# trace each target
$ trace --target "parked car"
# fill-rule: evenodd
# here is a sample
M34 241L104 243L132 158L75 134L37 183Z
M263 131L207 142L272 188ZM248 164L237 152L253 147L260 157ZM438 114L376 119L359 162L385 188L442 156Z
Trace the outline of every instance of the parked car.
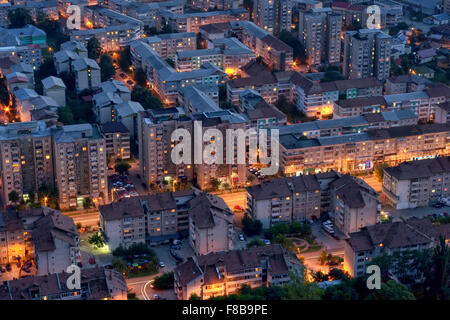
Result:
M160 300L160 298L158 294L154 294L154 299L156 300Z
M93 265L94 263L95 265L95 259L93 258L89 258L89 264Z
M267 239L265 239L263 240L266 245L270 245L271 243L271 241Z
M241 241L245 241L245 239L244 235L240 234L239 236L239 240Z
M165 267L164 261L163 263L162 260L159 264L160 267L163 268Z

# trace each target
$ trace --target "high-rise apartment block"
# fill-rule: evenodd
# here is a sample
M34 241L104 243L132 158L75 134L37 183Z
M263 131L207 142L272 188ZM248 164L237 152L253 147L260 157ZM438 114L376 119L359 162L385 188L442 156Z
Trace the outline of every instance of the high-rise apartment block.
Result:
M362 29L358 31L348 31L345 33L344 46L344 54L343 75L350 79L355 79L371 77L375 77L382 82L390 76L391 37L378 29Z
M253 3L253 21L259 26L270 33L277 34L284 30L290 31L292 23L292 12L293 0L255 0Z
M57 188L59 195L59 205L64 208L81 205L85 197L107 199L106 170L106 150L104 136L100 132L97 126L89 124L47 127L44 121L33 122L12 123L2 128L0 135L0 150L2 185L2 198L7 201L11 191L15 191L26 200L42 187Z
M321 8L319 9L312 9L311 11L299 13L299 37L305 48L305 52L307 59L308 66L318 66L324 62L331 64L340 64L341 48L342 16L334 13L330 8Z

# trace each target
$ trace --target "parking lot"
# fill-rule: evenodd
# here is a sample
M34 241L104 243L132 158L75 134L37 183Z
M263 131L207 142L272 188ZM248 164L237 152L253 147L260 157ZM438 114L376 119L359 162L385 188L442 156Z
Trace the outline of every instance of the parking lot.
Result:
M116 173L109 176L109 180L111 188L112 199L113 201L118 200L122 198L127 198L132 197L139 196L139 193L137 192L134 184L127 175L120 175Z
M156 254L159 260L163 262L165 266L162 270L163 272L167 272L172 270L176 267L177 263L176 259L172 256L170 252L171 248L171 244L165 244L152 247L151 248ZM183 239L179 245L179 249L174 250L174 253L184 260L185 262L187 258L194 256L193 250L190 246L187 239Z
M419 218L428 217L426 216L432 217L433 215L438 216L446 216L450 215L450 206L444 206L440 208L436 208L431 206L426 207L422 207L411 209L407 209L399 210L392 208L387 207L385 210L387 212L394 218L399 218L408 219L414 217Z

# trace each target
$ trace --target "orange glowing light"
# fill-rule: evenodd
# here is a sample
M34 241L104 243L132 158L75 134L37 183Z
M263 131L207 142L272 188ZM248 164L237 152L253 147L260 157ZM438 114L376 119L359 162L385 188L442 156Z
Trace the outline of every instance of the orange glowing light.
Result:
M87 20L86 20L85 24L88 29L93 29L93 23L91 21Z

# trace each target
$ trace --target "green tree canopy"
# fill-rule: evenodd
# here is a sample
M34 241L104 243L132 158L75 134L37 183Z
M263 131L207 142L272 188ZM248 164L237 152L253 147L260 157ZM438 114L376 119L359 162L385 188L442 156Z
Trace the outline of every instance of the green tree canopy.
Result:
M28 9L22 8L18 8L8 12L9 26L9 28L21 28L27 25L28 24L34 24L33 18L30 14Z
M164 106L160 99L156 96L151 93L151 91L146 88L142 87L135 86L132 91L131 94L131 100L136 101L140 103L144 109L154 109L163 108Z
M131 167L131 165L126 162L122 161L116 164L114 168L116 172L117 172L122 175L123 174L127 172Z
M13 203L17 203L19 201L20 197L18 193L15 190L11 191L8 195L8 199Z
M113 60L111 56L107 54L102 54L100 58L99 66L101 69L101 81L103 82L109 80L115 73L115 68L113 64Z
M87 45L88 57L95 60L99 59L100 56L102 51L100 44L97 38L95 37L93 37L89 39Z

